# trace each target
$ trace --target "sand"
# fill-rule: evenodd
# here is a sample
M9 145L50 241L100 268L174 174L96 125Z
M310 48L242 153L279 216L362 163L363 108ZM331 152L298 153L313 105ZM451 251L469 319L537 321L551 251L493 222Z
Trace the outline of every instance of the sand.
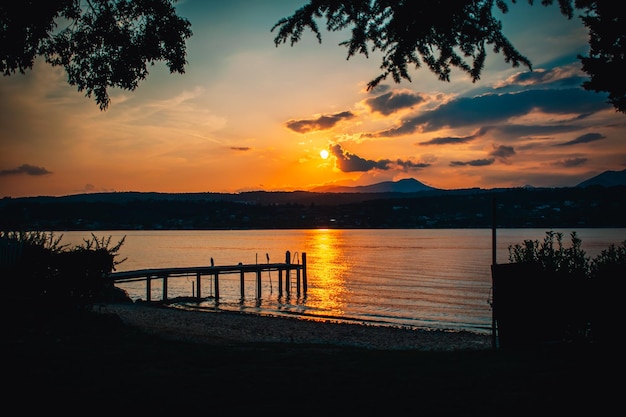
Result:
M491 336L468 332L412 329L400 327L390 327L351 323L341 323L330 321L315 321L293 318L263 316L233 312L202 312L177 309L178 308L132 303L102 305L96 310L102 313L110 313L119 316L124 323L141 329L146 332L170 339L190 341L212 344L270 343L282 343L355 347L359 348L385 350L454 351L463 350L483 350L491 348Z
M3 394L9 403L26 410L38 405L50 412L116 414L187 414L252 415L274 413L365 416L372 415L477 416L604 415L621 406L620 384L614 384L616 364L622 359L622 353L597 345L549 345L521 351L490 350L490 336L461 332L425 331L259 316L225 312L191 312L142 303L96 305L95 312L58 312L13 306L4 313L8 325L1 346L4 352L3 377L7 386Z

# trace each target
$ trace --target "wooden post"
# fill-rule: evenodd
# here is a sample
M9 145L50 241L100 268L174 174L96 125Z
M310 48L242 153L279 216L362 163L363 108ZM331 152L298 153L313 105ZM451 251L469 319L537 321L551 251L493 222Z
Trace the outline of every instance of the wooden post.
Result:
M256 276L257 292L257 299L260 299L261 297L261 290L262 292L261 283L261 268L260 268L258 269L257 270Z
M282 296L283 290L282 274L283 270L280 268L278 270L278 288L279 298L283 297Z
M147 302L150 302L151 300L151 277L149 274L146 279L146 298Z
M492 265L493 265L497 264L496 235L497 224L496 219L496 215L497 207L495 194L492 198Z
M303 291L304 295L306 295L308 287L307 280L307 261L306 252L302 252L302 273L303 287Z
M289 296L290 294L290 270L288 266L287 267L285 270L286 274L285 282L286 290L286 295ZM290 252L286 250L286 264L289 265L291 262L290 256Z
M297 267L296 270L297 291L297 296L300 297L301 293L301 272L299 267Z
M162 290L162 301L166 301L168 298L168 276L169 275L165 274L162 279L162 283L163 287Z
M493 306L495 303L495 299L494 299L496 291L495 290L495 285L493 277L493 269L497 262L496 239L496 234L497 224L496 217L497 209L496 198L493 194L492 201L492 269L492 304L491 308L492 312L492 337L491 343L492 349L497 349L497 328L495 314Z
M219 302L219 271L216 270L214 273L214 278L215 298L215 303L218 304Z
M196 278L197 296L198 301L201 297L201 274L202 273L198 272L196 274Z
M240 292L241 300L244 300L245 296L244 283L244 274L243 267L240 271ZM242 265L242 263L239 263L239 265Z

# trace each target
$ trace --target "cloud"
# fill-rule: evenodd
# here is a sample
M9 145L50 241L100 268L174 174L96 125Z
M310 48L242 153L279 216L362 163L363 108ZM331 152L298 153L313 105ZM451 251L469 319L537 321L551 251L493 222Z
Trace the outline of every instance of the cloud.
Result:
M465 166L483 166L492 165L495 161L495 159L491 158L489 159L480 159L468 161L451 161L449 165L452 167Z
M560 67L556 67L551 69L543 69L539 68L532 71L519 72L494 85L494 89L499 89L514 86L533 86L550 84L553 86L557 84L561 86L571 86L580 85L586 78L584 73L582 72L578 63L572 65Z
M365 104L370 108L372 112L377 112L386 116L403 109L409 108L424 101L424 99L420 94L407 90L402 91L394 91L371 98L365 100Z
M330 147L332 153L336 158L337 167L344 172L365 172L373 170L387 171L391 170L408 172L410 170L416 170L430 167L432 163L424 162L416 162L409 160L398 159L394 161L387 159L382 159L377 161L371 160L367 160L356 155L348 152L342 149L341 145L337 144Z
M250 147L237 147L233 146L229 148L232 150L239 151L247 151L251 149Z
M344 172L365 172L373 169L388 170L391 160L381 160L377 161L371 160L367 160L349 152L343 150L340 144L330 145L331 153L336 157L336 164L339 169Z
M413 169L420 169L429 167L432 164L425 162L413 162L409 160L403 161L405 160L398 159L396 162L397 165L405 171L407 171Z
M599 133L589 133L580 136L570 141L554 145L555 146L567 146L579 144L583 143L587 143L599 140L604 139L607 137Z
M371 95L379 94L384 93L388 91L392 88L389 84L379 84L369 91Z
M342 120L348 120L354 118L355 116L351 111L346 111L330 115L323 115L315 119L291 120L285 123L288 128L298 133L305 133L318 130L326 130L333 127Z
M488 154L491 156L496 158L502 162L509 163L509 158L517 154L512 146L508 146L502 145L498 146L494 146L493 150Z
M101 188L103 187L98 188L94 185L90 183L86 183L82 191L81 192L89 193L94 192L115 192L115 189Z
M534 125L518 124L511 124L509 125L491 126L487 129L498 131L498 138L506 137L516 140L522 137L534 137L538 135L552 135L580 130L582 126L574 124L562 124L554 125L538 124Z
M22 175L37 176L41 176L45 175L52 174L52 172L43 167L39 167L27 164L23 164L17 168L13 169L0 170L0 176L17 175L24 174Z
M553 163L553 165L568 168L577 167L583 165L587 162L588 162L588 158L569 158L571 159L567 159L559 161Z
M419 145L438 145L453 144L466 143L482 136L487 132L488 128L481 128L472 135L467 136L463 137L439 137L423 142L419 143Z
M586 116L609 108L604 95L586 91L580 88L571 88L567 89L551 89L530 90L514 93L488 94L472 97L463 97L445 103L433 110L423 112L416 116L401 121L400 125L389 129L377 132L363 134L367 137L394 137L413 133L417 131L427 132L445 128L455 128L459 127L501 123L513 118L526 115L534 111L538 111L549 114L578 114Z

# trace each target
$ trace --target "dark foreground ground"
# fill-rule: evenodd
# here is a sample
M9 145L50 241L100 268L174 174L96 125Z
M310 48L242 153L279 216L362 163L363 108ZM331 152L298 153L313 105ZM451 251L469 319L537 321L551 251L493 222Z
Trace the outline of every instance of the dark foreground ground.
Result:
M3 314L5 339L2 343L2 395L4 408L23 413L35 411L104 415L137 413L141 415L198 412L202 415L251 415L258 412L280 415L358 415L524 416L605 415L621 402L621 354L601 346L547 346L521 351L488 350L444 352L374 350L324 345L266 344L247 343L215 344L165 339L124 324L115 314L45 314L12 310Z

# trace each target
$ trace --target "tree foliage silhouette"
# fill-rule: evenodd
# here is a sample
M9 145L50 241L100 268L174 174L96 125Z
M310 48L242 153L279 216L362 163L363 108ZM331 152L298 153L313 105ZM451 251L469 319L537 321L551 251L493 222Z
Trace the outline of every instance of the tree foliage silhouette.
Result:
M424 64L443 81L450 81L451 70L456 67L469 75L474 82L478 80L484 67L488 46L496 53L502 53L505 61L515 67L523 65L532 70L531 61L519 52L503 33L502 24L493 14L494 6L503 13L509 12L509 4L504 0L438 0L424 1L370 0L312 0L292 15L281 19L271 28L278 31L274 41L277 46L289 42L292 46L300 41L305 30L310 29L321 43L321 34L317 21L325 17L327 31L351 30L351 38L339 44L348 48L348 59L358 53L368 56L373 50L382 52L381 74L367 84L370 90L390 76L397 84L404 79L410 81L409 66L419 69ZM624 61L625 39L624 11L619 2L608 0L557 0L561 13L571 20L577 10L582 12L581 19L590 32L590 51L588 56L579 56L583 69L591 78L582 85L587 90L609 93L608 101L620 112L626 112L626 89L622 74L626 73ZM554 0L541 0L543 6L553 5Z
M183 73L186 62L186 39L191 37L190 22L176 14L174 6L175 0L31 0L27 1L9 1L0 3L0 71L6 76L32 68L36 58L41 55L52 66L63 66L67 72L69 84L75 86L89 97L93 95L101 110L105 110L110 102L108 91L111 86L133 91L148 74L148 64L152 65L157 61L165 61L171 72Z
M0 70L5 76L32 69L35 59L40 55L51 65L64 67L68 75L68 82L95 99L103 111L111 103L108 91L111 86L133 91L148 74L148 65L165 60L171 72L185 73L186 41L192 34L189 21L177 15L173 5L177 0L30 0L18 2L3 2L0 6ZM348 48L348 59L358 53L368 56L371 51L383 51L382 73L367 85L371 89L390 76L398 83L403 79L410 80L409 66L419 68L424 64L443 81L449 81L452 67L456 67L469 74L473 81L478 80L484 67L488 45L496 53L502 53L506 62L515 67L522 65L532 69L531 61L519 52L503 33L501 22L493 16L494 6L505 14L510 10L506 0L433 0L426 2L387 0L312 0L291 16L279 20L271 30L279 29L274 41L277 46L289 41L292 46L300 40L305 29L310 29L321 43L321 35L316 19L325 17L328 31L351 30L351 38L341 43ZM583 70L591 77L582 84L586 90L608 93L608 100L619 112L626 112L626 83L621 76L626 70L624 53L626 38L625 9L613 0L556 0L562 13L571 20L576 10L582 12L581 19L589 31L589 56L579 56ZM554 0L541 0L543 6L553 5Z

